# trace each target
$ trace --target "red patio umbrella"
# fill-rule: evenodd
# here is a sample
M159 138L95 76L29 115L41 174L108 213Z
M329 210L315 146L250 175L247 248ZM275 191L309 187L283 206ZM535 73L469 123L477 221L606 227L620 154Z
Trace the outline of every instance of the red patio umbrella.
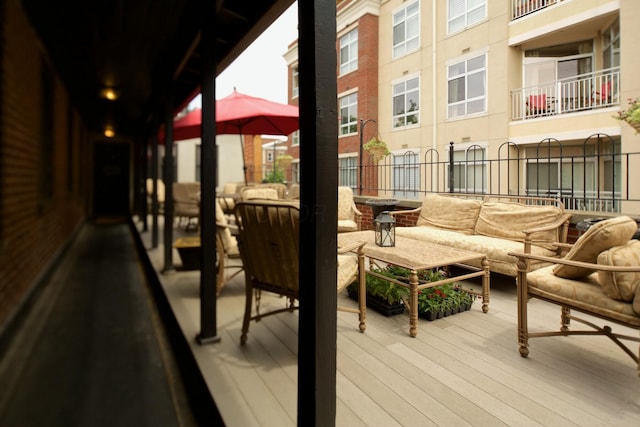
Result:
M216 122L217 134L260 135L264 134L271 135L282 135L287 136L299 128L299 109L296 105L283 104L264 99L243 94L238 92L234 88L234 92L216 102ZM174 141L201 137L201 110L197 109L174 121ZM241 136L241 145L244 165L244 144ZM246 164L244 168L245 182L246 184Z

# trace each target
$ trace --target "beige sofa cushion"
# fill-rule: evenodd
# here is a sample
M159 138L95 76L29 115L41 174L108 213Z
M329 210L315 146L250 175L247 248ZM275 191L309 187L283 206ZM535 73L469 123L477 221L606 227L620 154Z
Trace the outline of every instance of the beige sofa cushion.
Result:
M595 223L579 238L565 257L566 259L591 263L596 263L598 255L602 252L615 246L621 246L628 242L637 230L637 225L635 221L627 216L620 216ZM567 278L578 278L585 277L593 272L593 270L571 266L558 264L554 267L553 272L556 276Z
M563 212L557 206L536 206L507 202L485 202L480 211L475 230L476 234L518 241L523 241L526 235L522 231L546 226L559 220ZM558 242L557 228L550 231L535 233L531 236L534 244L552 250L552 243Z
M446 196L435 194L428 194L423 201L419 217L416 226L426 225L441 229L458 231L465 234L473 234L482 204L481 200L466 199L450 196Z
M640 283L640 272L619 272L603 271L599 270L598 273L600 283L605 293L610 297L619 300L629 302L633 301L637 288ZM602 265L617 266L640 266L640 241L636 240L631 240L624 245L613 247L600 253L597 258L597 263Z

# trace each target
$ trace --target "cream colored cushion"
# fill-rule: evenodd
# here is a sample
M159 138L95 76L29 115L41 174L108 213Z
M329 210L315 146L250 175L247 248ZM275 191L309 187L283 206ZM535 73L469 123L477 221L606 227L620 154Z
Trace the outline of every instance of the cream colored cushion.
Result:
M560 208L553 206L538 206L507 202L485 202L480 210L479 216L476 224L475 233L482 235L507 239L522 242L525 237L524 230L532 229L546 226L559 220L563 213ZM553 249L552 243L558 242L557 227L556 229L532 234L531 237L534 244L549 249Z
M358 256L353 253L346 253L344 254L339 254L337 257L338 266L337 271L337 292L339 292L355 280L358 269Z
M602 252L615 246L620 246L628 242L637 230L637 225L635 221L627 216L620 216L599 222L591 226L577 241L565 257L565 259L592 263L596 263L598 255ZM553 273L557 276L567 278L580 278L591 274L594 270L571 266L558 264L553 268Z
M605 293L610 297L619 300L629 302L633 301L637 288L640 283L640 272L622 272L600 271L599 269L598 273L600 283ZM596 260L598 264L613 266L640 266L640 241L636 240L631 240L624 245L613 247L599 254Z
M242 190L242 199L243 201L260 199L258 200L279 200L278 191L274 188L263 187L257 188L253 187L249 187Z
M229 228L225 228L222 235L223 243L226 252L230 255L235 255L240 253L237 246L237 241L235 237L231 235ZM217 199L216 202L216 221L224 225L228 225L228 222L224 213Z
M338 189L338 220L353 220L354 216L354 213L352 209L352 205L354 202L353 194L353 190L349 187L343 186L339 186Z
M562 278L553 274L553 265L526 274L526 280L531 292L543 297L548 296L556 301L564 301L578 308L593 312L606 318L610 318L640 326L640 317L635 313L631 303L614 300L607 296L600 285L597 273L593 273L577 280Z
M465 199L458 197L446 196L435 194L428 194L423 201L419 217L416 226L426 225L441 229L458 231L467 234L473 234L482 204L481 200Z

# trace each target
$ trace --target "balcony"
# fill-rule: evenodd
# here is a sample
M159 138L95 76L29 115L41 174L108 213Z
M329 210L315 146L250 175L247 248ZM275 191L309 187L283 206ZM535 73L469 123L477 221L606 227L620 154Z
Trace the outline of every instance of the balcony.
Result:
M620 105L620 67L616 67L591 73L584 74L539 85L516 89L511 92L511 119L515 121L536 118L554 116L582 111L600 109Z
M557 3L560 0L511 0L512 20L514 20L530 14L542 9L546 8Z

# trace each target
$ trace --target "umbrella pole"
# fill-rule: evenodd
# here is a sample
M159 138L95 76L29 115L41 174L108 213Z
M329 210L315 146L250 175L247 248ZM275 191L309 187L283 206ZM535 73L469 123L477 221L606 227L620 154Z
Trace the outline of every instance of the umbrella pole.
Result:
M241 146L241 150L243 165L243 173L245 185L246 186L248 185L247 176L247 169L244 152L244 138L242 134L243 133L238 134L240 135L241 143L240 141Z

